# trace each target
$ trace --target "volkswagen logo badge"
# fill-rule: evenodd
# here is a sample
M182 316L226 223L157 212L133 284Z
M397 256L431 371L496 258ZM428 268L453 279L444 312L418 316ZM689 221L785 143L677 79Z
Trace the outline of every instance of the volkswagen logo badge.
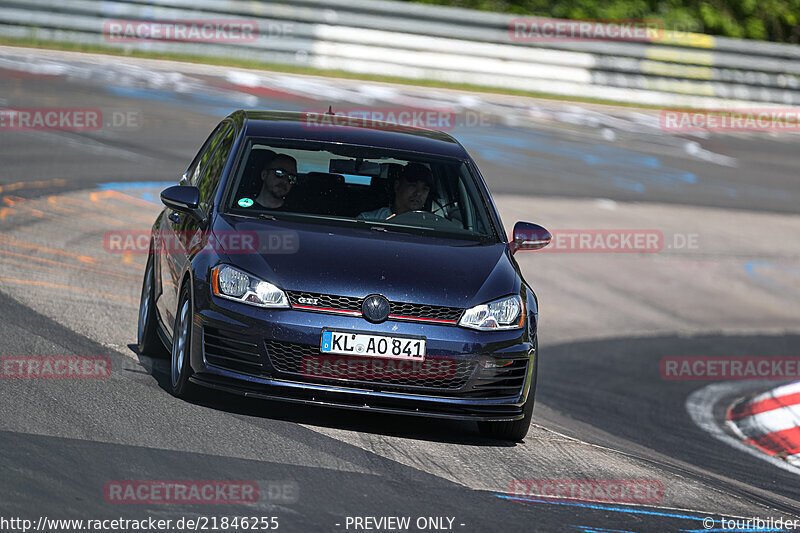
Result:
M384 321L388 318L390 311L390 305L388 300L383 295L374 294L365 298L365 299L362 305L362 313L364 318L370 322L375 323L379 323Z

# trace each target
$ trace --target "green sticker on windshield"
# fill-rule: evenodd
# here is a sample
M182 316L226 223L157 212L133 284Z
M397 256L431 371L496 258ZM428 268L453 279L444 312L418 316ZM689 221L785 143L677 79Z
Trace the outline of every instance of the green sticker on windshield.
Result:
M248 198L243 198L239 200L238 201L238 205L242 207L248 207L252 206L254 202L252 199Z

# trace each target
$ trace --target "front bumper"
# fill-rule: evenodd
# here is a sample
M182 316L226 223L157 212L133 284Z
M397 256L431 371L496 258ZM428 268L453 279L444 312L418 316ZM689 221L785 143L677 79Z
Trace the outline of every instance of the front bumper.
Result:
M528 329L493 332L480 332L454 326L389 321L379 324L371 324L360 318L287 309L273 310L257 308L234 302L214 299L212 307L197 311L194 321L192 351L193 383L250 397L377 412L484 421L508 421L522 418L524 405L535 381L535 351ZM386 379L347 376L341 378L308 374L297 366L301 358L318 356L322 328L361 331L368 330L376 334L425 336L427 340L427 359L445 361L454 369L452 375L444 376Z

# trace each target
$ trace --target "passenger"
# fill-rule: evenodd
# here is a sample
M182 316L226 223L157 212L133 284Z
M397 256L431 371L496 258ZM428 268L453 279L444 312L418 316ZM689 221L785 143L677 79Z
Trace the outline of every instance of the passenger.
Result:
M358 215L356 219L369 220L387 220L406 212L422 210L427 201L433 181L432 172L428 167L420 163L408 163L401 171L399 177L392 182L392 204L372 211L364 212Z
M277 154L267 162L261 173L261 179L263 184L259 195L255 198L254 206L269 209L280 209L284 207L284 200L297 180L297 161L292 157L285 154Z

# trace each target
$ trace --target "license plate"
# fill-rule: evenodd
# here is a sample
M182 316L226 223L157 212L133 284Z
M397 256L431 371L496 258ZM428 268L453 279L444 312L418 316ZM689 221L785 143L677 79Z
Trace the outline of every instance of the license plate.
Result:
M379 357L414 360L420 361L425 359L426 340L422 337L402 337L375 335L360 333L323 330L320 351L324 353L373 357Z

